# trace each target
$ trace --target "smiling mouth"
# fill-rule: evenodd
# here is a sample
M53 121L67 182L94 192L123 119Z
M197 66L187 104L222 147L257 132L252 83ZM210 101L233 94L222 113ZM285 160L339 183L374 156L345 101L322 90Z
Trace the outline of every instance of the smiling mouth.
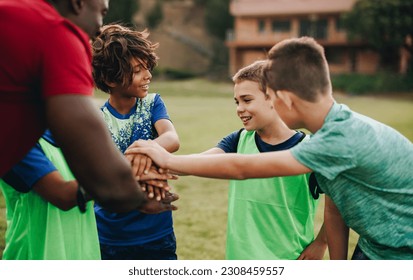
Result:
M149 88L149 84L147 84L140 87L143 89L148 90Z
M252 119L252 117L240 117L240 119L241 119L243 123L245 123Z

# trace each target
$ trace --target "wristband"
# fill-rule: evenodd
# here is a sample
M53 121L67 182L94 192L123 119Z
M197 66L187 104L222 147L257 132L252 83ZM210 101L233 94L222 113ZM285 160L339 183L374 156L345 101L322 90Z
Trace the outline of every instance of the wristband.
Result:
M78 183L77 198L77 205L81 213L85 213L86 211L86 201L87 203L85 196L86 195L85 191L81 185L79 184Z

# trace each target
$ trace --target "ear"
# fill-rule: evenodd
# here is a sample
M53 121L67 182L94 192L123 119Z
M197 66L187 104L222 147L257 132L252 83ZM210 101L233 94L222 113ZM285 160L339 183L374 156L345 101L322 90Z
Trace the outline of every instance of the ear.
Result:
M70 3L71 6L73 10L76 15L80 14L81 11L84 6L84 0L71 0Z
M276 96L282 101L289 110L291 110L293 106L293 99L291 97L291 92L283 90L277 90L276 92Z
M116 87L117 84L113 82L106 82L105 80L105 84L109 87L112 88Z

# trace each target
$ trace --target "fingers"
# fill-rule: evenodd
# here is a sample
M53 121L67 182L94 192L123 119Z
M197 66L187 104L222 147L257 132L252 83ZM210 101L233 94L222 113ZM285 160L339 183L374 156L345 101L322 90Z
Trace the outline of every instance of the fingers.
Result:
M152 159L150 157L146 156L146 162L144 170L144 174L148 174L150 169L151 169L152 165Z
M154 188L155 199L158 201L161 201L161 189L159 188Z
M156 189L151 185L147 185L146 190L147 190L148 198L152 199L153 198L155 197L154 189Z
M143 154L147 155L148 153L148 148L138 147L129 147L124 153L125 155L134 154Z
M146 180L148 181L143 181L148 185L150 185L158 189L165 191L169 191L171 189L169 185L166 180Z
M144 155L135 155L133 160L132 165L137 170L135 174L138 176L140 176L144 174L148 174L150 169L152 165L152 160L148 157Z
M157 145L157 143L151 140L138 140L136 141L135 141L126 149L125 154L131 154L135 153L146 154L144 151L151 147L153 147Z
M179 195L175 193L167 192L164 199L163 198L162 202L167 203L171 203L179 199Z
M138 168L139 166L134 164L135 156L135 154L128 154L130 155L125 155L125 156L127 160L130 164L132 169L132 173L135 177L136 180L139 180L139 176L136 175L138 170Z
M139 176L139 181L159 180L163 181L170 180L177 180L179 177L177 175L169 173L165 173L163 174L159 173L157 169L153 166L152 166L147 174L142 174L144 175Z
M148 202L139 209L141 212L149 214L154 214L161 213L167 211L174 211L178 209L178 207L169 203L167 203L163 201L158 201L151 199L152 200L148 200Z
M139 184L141 188L142 191L145 192L147 191L147 184L143 182L139 182Z

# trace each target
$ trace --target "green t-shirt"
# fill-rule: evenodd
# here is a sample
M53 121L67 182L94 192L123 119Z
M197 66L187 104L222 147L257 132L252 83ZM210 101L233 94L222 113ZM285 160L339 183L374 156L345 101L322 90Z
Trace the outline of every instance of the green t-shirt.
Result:
M347 225L360 235L359 244L362 251L371 259L413 259L413 144L406 138L390 127L364 116L351 111L347 106L335 103L326 118L322 128L313 135L310 140L295 147L291 151L293 156L301 163L314 171L318 182L321 188L335 203Z
M77 207L67 211L63 211L46 201L34 191L23 193L17 191L0 179L0 187L3 192L6 203L6 209L7 229L5 237L6 243L5 249L3 253L3 259L16 260L77 260L100 259L100 252L96 224L92 202L88 202L86 213L82 214ZM53 163L65 180L73 180L74 178L66 163L60 150L42 139L39 142L46 155Z
M262 179L230 180L228 203L228 213L226 255L226 259L237 260L271 260L282 259L286 260L297 259L302 252L314 239L314 219L317 202L312 198L308 186L308 177L304 175L299 176L279 177ZM244 130L241 134L239 139L237 153L252 154L260 152L255 143L255 132L248 132Z

